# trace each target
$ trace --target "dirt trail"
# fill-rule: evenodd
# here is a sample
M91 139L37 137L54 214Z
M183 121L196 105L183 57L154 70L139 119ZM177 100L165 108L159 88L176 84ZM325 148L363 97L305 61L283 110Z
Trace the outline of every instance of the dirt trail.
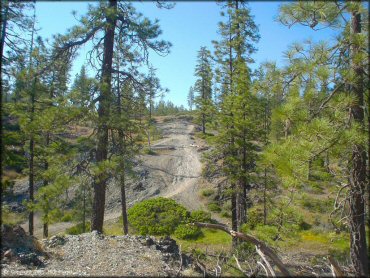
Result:
M200 201L198 193L200 184L201 174L201 166L200 158L201 154L197 151L198 147L192 135L195 127L191 122L185 119L174 118L169 121L160 122L156 123L157 128L161 130L163 138L154 142L151 147L155 154L151 155L143 155L139 156L139 162L135 169L137 178L128 183L126 192L128 207L131 207L135 203L149 198L161 196L174 199L190 210L204 209L204 205ZM116 219L121 215L120 206L120 191L116 181L111 181L107 188L107 195L105 221L109 222ZM62 222L49 225L49 234L52 235L62 232L75 224L70 222ZM42 236L42 230L41 215L35 214L35 234L38 238ZM24 223L22 226L28 231L28 223Z
M185 206L190 210L200 209L202 206L198 196L199 183L201 172L201 168L200 155L197 151L197 147L191 135L194 130L194 125L184 120L176 120L169 122L157 125L163 132L164 138L152 145L152 149L158 153L158 155L150 156L146 156L144 162L144 166L152 170L154 175L159 174L165 182L166 186L159 195L165 197L174 199ZM162 149L165 149L164 154Z
M135 169L136 174L134 179L126 186L126 192L128 207L131 207L135 203L149 198L161 196L174 199L185 206L190 210L195 210L203 207L198 195L198 191L201 178L201 166L200 158L201 154L198 151L198 147L192 135L195 127L190 121L184 119L174 118L170 120L157 122L156 126L162 133L163 138L152 143L151 148L155 153L151 155L142 155L138 156L139 162ZM119 186L113 183L108 186L107 197L107 218L112 218L111 215L119 215L120 208L119 191Z

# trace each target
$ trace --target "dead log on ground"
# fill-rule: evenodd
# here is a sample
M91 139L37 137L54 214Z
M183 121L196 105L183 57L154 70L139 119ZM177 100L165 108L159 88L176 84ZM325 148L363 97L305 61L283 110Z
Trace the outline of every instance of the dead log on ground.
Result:
M273 261L280 271L285 277L290 277L291 275L289 271L272 249L269 247L263 242L252 236L239 232L237 232L224 225L216 224L204 223L196 222L192 224L198 227L217 229L221 230L229 234L233 237L235 237L251 243L258 247L263 254L268 257Z

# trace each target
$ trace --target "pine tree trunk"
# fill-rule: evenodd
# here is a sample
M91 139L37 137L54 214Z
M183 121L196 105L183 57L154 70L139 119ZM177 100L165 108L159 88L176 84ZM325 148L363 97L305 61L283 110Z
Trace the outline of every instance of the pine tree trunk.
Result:
M267 221L267 170L265 166L264 171L264 181L263 198L263 203L264 219L263 217L264 221L264 225L266 225Z
M123 234L126 235L128 234L127 206L126 203L125 180L125 164L124 157L126 150L125 140L124 133L121 128L118 132L118 140L120 155L122 160L120 170L121 171L120 176L121 201L121 205L123 224ZM119 55L117 58L117 66L118 70L117 79L117 112L120 117L122 114L122 104L121 100L122 100L120 85L119 62ZM151 119L152 111L152 100L150 95L149 127L150 128ZM148 138L149 150L150 148L150 133L148 130ZM119 39L119 47L121 47L121 42Z
M30 155L29 162L29 200L32 204L34 201L34 143L34 139L32 131L31 131L29 147L29 157ZM31 97L30 102L31 100L30 122L32 123L34 115L35 107L35 92L37 80L35 76L31 90ZM33 24L31 36L30 56L29 67L29 76L31 76L33 46L34 42L35 24L35 20L36 15L34 10L33 20ZM29 234L33 236L34 230L34 213L32 208L29 214Z
M46 220L43 224L43 234L44 238L47 238L48 236L48 207L46 211L44 211ZM48 147L50 141L50 137L49 132L47 132L46 137L46 139L45 146ZM48 163L46 159L44 166L44 170L47 171L48 169ZM43 187L47 186L48 185L48 181L45 179L43 182ZM43 198L46 199L46 197L44 194Z
M367 182L366 171L366 149L364 145L360 144L354 144L352 150L352 167L350 175L350 213L349 217L350 235L351 236L350 243L351 247L350 250L351 259L354 266L356 276L361 276L368 277L369 273L368 256L367 251L365 225L365 194ZM364 92L363 67L357 63L352 62L356 78L351 92L356 97L357 101L351 108L351 116L355 122L364 128L364 112L363 108L364 104ZM352 12L352 30L355 35L361 33L361 14L357 12ZM352 46L352 55L354 56L360 51L358 46Z
M265 104L264 115L264 142L266 147L268 144L269 124L268 120L269 120L268 114L269 110L269 101L268 98ZM267 223L267 169L268 168L264 167L264 180L263 199L264 219L264 225L268 224Z
M235 184L232 184L231 187L232 193L231 200L232 220L231 218L232 224L232 230L237 231L238 226L237 215L237 203L235 189L236 191ZM236 237L233 237L232 240L232 247L234 248L238 245L238 241Z
M48 223L47 222L43 224L43 236L44 238L48 238Z
M96 163L104 162L107 159L108 131L107 121L109 120L109 113L111 98L111 87L112 65L114 45L114 33L116 22L115 14L108 16L106 16L107 24L105 31L104 44L104 50L102 68L101 86L100 99L98 111L97 147L96 148ZM107 179L104 174L99 174L94 177L94 182L93 186L94 190L93 205L91 227L92 232L95 230L101 233L103 232L106 187ZM109 8L115 10L117 9L117 0L109 0Z
M245 143L246 137L246 132L244 129L243 134L244 143L242 149L242 163L241 167L242 175L243 175L239 182L238 187L239 187L237 191L237 223L237 231L240 231L241 226L246 223L247 219L246 210L247 212L247 182L246 178L247 168L247 158L246 141Z
M202 133L205 134L205 115L206 114L202 113Z
M30 151L29 170L29 201L33 203L34 201L34 142L33 138L31 138L29 147ZM29 234L32 235L34 234L34 213L32 208L29 213Z
M202 104L203 102L202 107L202 133L205 134L205 115L204 111L205 95L205 90L204 77L202 77Z
M29 146L29 153L30 157L29 164L29 200L33 205L34 201L34 149L35 145L33 132L32 130ZM31 111L30 120L32 124L33 120L33 119L35 111L35 96L36 78L34 78L33 87L31 93ZM30 235L34 235L34 213L32 208L29 213L29 231Z
M123 168L121 175L121 179L120 183L121 187L121 204L122 210L123 228L123 234L126 235L128 234L128 225L127 212L126 203L125 184L125 175L124 170Z
M3 55L4 51L5 41L6 32L8 16L9 6L9 2L5 3L5 0L3 4L4 6L5 4L5 9L4 14L1 21L2 21L2 25L1 42L0 44L1 50L0 49L1 54L1 62L3 59Z
M84 234L86 231L86 192L85 183L83 186L83 213L82 226L83 226L82 228Z

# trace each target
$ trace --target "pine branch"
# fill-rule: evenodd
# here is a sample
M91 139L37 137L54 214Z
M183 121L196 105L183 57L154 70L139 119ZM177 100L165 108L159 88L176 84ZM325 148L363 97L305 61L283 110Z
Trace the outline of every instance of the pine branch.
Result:
M316 112L313 113L310 118L310 121L320 113L323 108L325 108L325 106L334 96L334 95L346 84L342 83L338 85L331 93L322 103Z

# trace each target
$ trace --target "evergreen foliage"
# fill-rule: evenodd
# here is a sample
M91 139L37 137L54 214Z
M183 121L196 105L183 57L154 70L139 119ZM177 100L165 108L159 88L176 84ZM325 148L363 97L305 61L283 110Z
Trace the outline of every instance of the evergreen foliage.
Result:
M128 210L128 218L131 225L142 235L171 235L181 223L186 223L190 214L182 205L177 204L174 200L161 197L158 197L138 203Z

